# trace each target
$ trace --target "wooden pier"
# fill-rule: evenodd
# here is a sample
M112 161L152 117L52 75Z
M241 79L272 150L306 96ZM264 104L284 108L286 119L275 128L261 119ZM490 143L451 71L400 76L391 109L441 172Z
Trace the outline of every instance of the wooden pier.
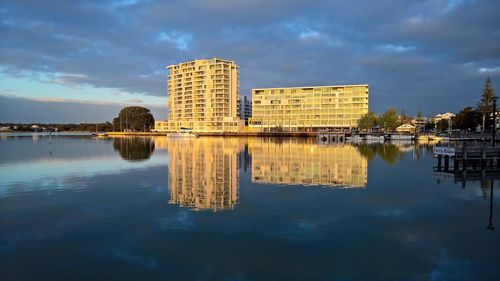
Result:
M437 166L433 169L436 177L452 179L456 182L462 182L464 187L467 181L482 181L496 179L500 179L500 147L494 147L486 145L469 145L465 144L458 147L445 147L437 146L433 148L434 155L437 159ZM453 165L450 167L451 160Z

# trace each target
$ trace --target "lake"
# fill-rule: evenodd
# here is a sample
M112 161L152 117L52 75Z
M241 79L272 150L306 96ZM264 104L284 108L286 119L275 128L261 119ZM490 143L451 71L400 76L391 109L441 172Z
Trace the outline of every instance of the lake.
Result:
M430 145L398 144L319 144L313 139L283 138L232 138L204 137L196 139L171 139L164 137L141 137L93 138L89 136L28 136L2 136L0 142L0 280L11 280L500 280L500 237L498 229L492 230L500 221L499 180L495 180L492 197L491 182L467 182L464 186L450 175L432 172L436 163Z

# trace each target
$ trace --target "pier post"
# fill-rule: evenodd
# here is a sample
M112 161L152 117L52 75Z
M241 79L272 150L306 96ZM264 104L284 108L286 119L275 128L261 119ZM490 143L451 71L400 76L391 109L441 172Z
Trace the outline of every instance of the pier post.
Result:
M449 170L449 156L447 155L445 155L445 157L444 170L447 171Z
M439 171L441 170L442 158L442 156L440 155L438 155L438 166L437 167Z

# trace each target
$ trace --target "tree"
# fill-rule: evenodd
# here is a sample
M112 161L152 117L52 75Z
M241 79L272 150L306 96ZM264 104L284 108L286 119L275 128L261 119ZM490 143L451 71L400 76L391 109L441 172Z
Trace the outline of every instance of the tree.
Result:
M460 111L456 116L452 118L453 126L455 128L463 130L474 130L481 122L481 113L477 110L476 110L472 107L466 107Z
M399 124L398 119L399 119L396 111L394 108L390 108L385 112L378 118L378 125L383 128L387 130L394 130Z
M358 121L358 128L363 129L365 130L370 129L377 125L377 116L372 112L368 112L368 113L361 117Z
M113 119L114 129L118 131L142 131L149 130L154 124L154 119L149 109L143 107L137 106L130 106L122 109L117 117Z
M443 119L439 120L436 124L436 126L437 130L441 131L445 131L448 130L449 126L449 120L447 119Z
M402 110L399 117L399 124L407 124L411 122L411 118L406 114L404 110Z
M494 93L494 89L492 88L491 81L489 77L487 77L484 90L480 100L478 104L478 110L482 115L482 128L483 134L487 125L486 123L488 114L493 111L492 110L493 104L493 100L495 97Z

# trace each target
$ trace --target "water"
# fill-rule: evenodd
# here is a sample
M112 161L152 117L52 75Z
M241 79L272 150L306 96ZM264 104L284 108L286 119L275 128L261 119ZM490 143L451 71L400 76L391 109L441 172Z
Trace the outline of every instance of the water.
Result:
M44 136L40 137L0 137L0 280L412 280L500 280L499 232L489 230L491 188L489 183L469 182L464 186L433 172L432 147L407 145L319 145L308 139L234 138L203 138L188 140L175 140L164 138L93 138L86 136ZM495 181L491 223L498 226L498 181Z

